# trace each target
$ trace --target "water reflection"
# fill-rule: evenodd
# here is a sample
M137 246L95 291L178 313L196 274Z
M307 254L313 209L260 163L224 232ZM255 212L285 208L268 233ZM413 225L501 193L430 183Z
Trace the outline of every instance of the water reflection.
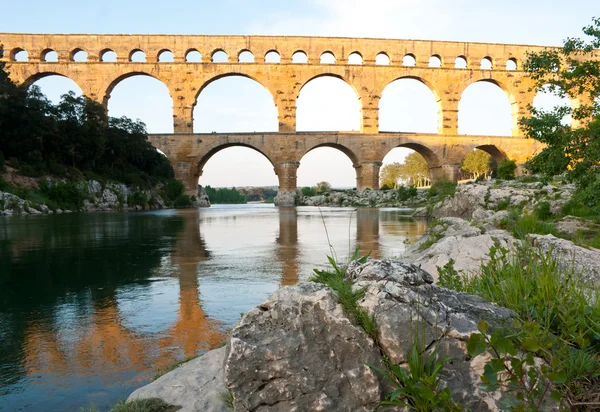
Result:
M124 397L174 360L194 355L219 345L226 329L235 324L241 313L256 305L281 285L291 285L309 277L313 267L325 262L330 243L341 260L359 244L362 252L375 257L397 256L404 248L404 238L413 241L423 233L427 223L401 220L397 211L299 208L276 208L264 205L214 207L209 209L132 214L99 214L0 218L0 386L0 411L20 409L36 411L73 410L93 402L101 407Z

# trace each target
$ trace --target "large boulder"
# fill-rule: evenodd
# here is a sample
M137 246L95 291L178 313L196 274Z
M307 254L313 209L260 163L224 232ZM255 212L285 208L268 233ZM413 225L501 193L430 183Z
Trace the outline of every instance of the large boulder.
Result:
M223 398L226 392L223 376L223 364L226 352L225 347L208 352L202 356L186 363L159 378L153 382L135 391L129 396L128 401L135 399L159 398L171 405L181 406L180 412L225 412L230 411L226 406Z
M460 218L441 218L436 226L430 228L424 237L407 249L403 256L403 259L420 267L429 273L437 280L438 274L437 267L444 267L452 258L454 262L454 268L468 275L474 274L480 269L481 265L489 262L489 251L492 246L497 246L512 250L518 241L506 231L497 229L487 230L479 228Z
M545 253L550 254L557 259L559 265L565 271L574 270L576 275L581 275L582 281L588 284L597 286L600 285L600 250L593 248L586 248L579 246L568 240L558 238L550 234L546 235L531 234L527 236L533 241L533 244Z
M294 190L294 192L287 192L279 191L275 197L274 200L275 205L280 206L296 206L297 194Z
M365 298L359 304L371 315L375 317L379 332L379 345L384 354L394 363L405 364L405 357L413 344L415 336L420 336L422 346L438 350L438 355L451 358L444 365L441 375L441 386L450 388L455 401L474 411L500 410L499 402L503 397L478 390L485 363L491 358L487 353L472 358L467 354L466 343L471 334L477 333L477 324L482 318L494 327L505 325L512 319L513 313L509 310L490 303L479 297L453 291L432 285L433 280L431 276L416 266L402 262L387 260L370 260L365 263L352 262L349 266L347 273L357 287L366 288Z
M246 314L231 335L225 369L226 384L234 397L236 411L373 411L384 392L377 376L367 364L381 366L381 355L378 348L360 327L353 324L335 300L330 289L318 284L308 283L280 289L264 302Z

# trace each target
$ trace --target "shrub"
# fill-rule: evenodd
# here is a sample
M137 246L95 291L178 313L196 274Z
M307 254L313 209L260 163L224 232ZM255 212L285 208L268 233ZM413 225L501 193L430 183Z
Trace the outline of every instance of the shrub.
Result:
M412 186L408 187L402 185L398 187L397 192L398 199L401 201L404 201L414 197L417 195L417 191L416 187Z
M181 194L175 199L174 203L174 207L177 208L185 208L190 207L192 206L192 202L191 197L185 194Z
M499 163L497 170L497 179L512 180L515 178L515 173L517 166L514 160L505 159Z
M427 196L431 198L434 197L439 197L444 198L449 196L453 196L455 193L457 184L455 182L447 181L442 181L432 184L429 190Z
M129 206L145 206L148 202L148 197L142 192L138 190L137 190L128 196L127 202Z
M311 197L316 195L316 190L312 187L302 187L301 190L302 195L304 196Z
M42 181L39 186L42 193L50 200L63 209L80 209L83 205L83 200L85 200L85 193L79 188L75 182L68 181L66 182L59 182L49 183L46 181Z
M170 179L167 183L164 188L164 197L170 201L174 201L182 195L184 194L185 186L179 181L174 179Z
M550 203L546 201L537 204L534 211L535 215L541 220L547 220L552 216Z

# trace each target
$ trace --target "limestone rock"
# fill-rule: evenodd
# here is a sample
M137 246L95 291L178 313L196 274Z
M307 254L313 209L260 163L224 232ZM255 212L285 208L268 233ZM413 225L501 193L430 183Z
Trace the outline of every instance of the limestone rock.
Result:
M196 198L195 206L198 207L210 207L210 201L208 196L204 188L200 186L197 197Z
M467 274L472 274L479 270L482 264L489 262L489 251L492 246L498 245L511 250L517 241L507 231L496 229L486 231L471 225L467 221L457 218L442 218L439 225L429 230L427 235L407 249L403 256L403 259L420 267L437 279L438 275L437 267L442 267L452 259L454 260L454 268ZM437 240L424 249L429 238Z
M379 344L384 352L393 362L402 364L413 342L413 337L419 327L421 333L425 333L425 345L436 346L443 355L451 358L444 366L441 374L442 386L450 387L454 400L475 411L499 410L499 394L489 394L478 389L484 365L487 360L486 354L471 358L466 351L466 341L471 334L477 332L477 323L483 318L493 327L500 326L512 319L513 314L510 310L496 306L478 297L441 288L433 285L431 276L414 265L388 260L369 260L363 264L353 262L349 265L347 273L357 287L366 288L366 296L359 304L376 318L379 331Z
M159 378L153 382L135 391L129 396L128 400L148 398L161 398L168 404L181 406L180 412L225 412L229 411L223 401L222 397L226 392L223 376L223 364L227 348L223 347L209 352L202 356L186 363Z
M285 192L279 191L275 197L274 200L275 205L280 206L295 206L297 197L297 193L295 192Z
M571 236L576 235L580 231L584 231L590 229L590 223L586 222L579 218L572 216L566 216L554 224L558 231L565 233Z
M558 260L561 267L565 270L574 269L576 272L581 274L582 280L586 283L596 285L600 285L600 250L593 248L587 249L576 245L572 242L567 240L558 238L552 235L542 235L532 234L528 236L534 242L532 243L546 253L550 253Z
M366 364L380 365L381 357L378 349L362 329L352 324L328 288L317 284L307 283L278 290L263 303L246 314L232 333L225 368L226 385L234 396L236 410L245 411L372 411L382 396L382 388L377 376Z

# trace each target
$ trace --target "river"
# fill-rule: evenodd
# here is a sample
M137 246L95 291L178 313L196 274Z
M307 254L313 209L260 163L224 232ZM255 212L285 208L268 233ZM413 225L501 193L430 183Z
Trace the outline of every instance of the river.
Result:
M330 243L339 261L345 260L358 243L361 253L379 258L400 256L407 245L422 236L427 226L427 221L408 219L398 209L299 208L277 208L271 205L251 204L247 205L217 205L207 209L132 213L104 213L0 217L0 411L76 411L79 407L94 404L102 409L127 396L173 362L202 353L221 344L227 331L236 323L242 313L254 307L280 286L291 285L308 278L315 267L324 267Z

